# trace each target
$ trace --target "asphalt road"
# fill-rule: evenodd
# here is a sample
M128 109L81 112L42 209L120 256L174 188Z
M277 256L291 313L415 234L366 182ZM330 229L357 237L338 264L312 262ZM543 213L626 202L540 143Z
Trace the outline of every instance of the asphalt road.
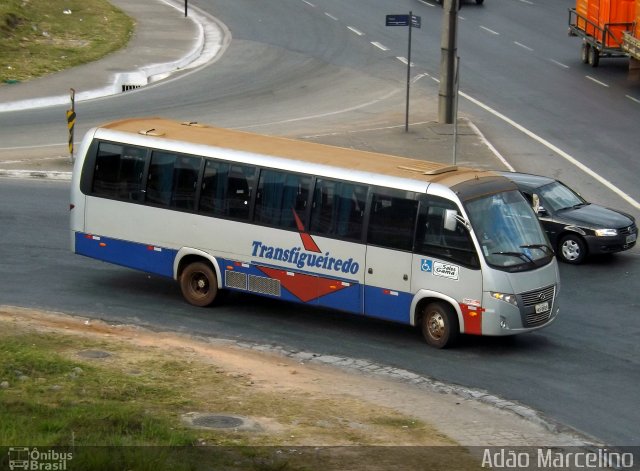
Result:
M227 305L203 311L184 304L173 282L71 255L68 250L68 186L62 183L0 180L0 302L87 314L118 322L134 322L166 328L370 359L470 387L477 387L533 407L558 420L615 445L640 445L637 387L640 382L638 335L640 295L638 250L611 258L598 259L582 267L562 266L561 316L551 328L529 335L503 339L468 338L454 351L428 350L418 333L408 328L331 312L292 306L250 297L232 296ZM438 76L441 9L416 0L323 1L281 0L266 5L250 0L202 0L196 4L226 22L235 38L225 54L216 64L184 77L115 98L78 103L78 135L92 125L118 117L151 114L286 135L328 131L384 119L390 108L402 99L405 66L396 57L406 56L406 29L384 27L384 14L412 11L422 17L422 28L414 33L413 59L416 72ZM462 9L460 26L461 90L579 159L636 200L640 199L637 186L640 106L628 97L640 96L637 86L627 81L622 62L602 60L600 69L591 69L579 62L579 41L566 36L569 0L487 0L482 8L468 2ZM536 140L466 98L461 100L461 111L468 114L518 170L557 175L593 200L639 214L637 209ZM5 148L65 142L64 106L0 114L0 141ZM414 86L426 94L437 93L437 84L426 76Z
M529 405L551 418L596 437L610 445L640 445L639 427L640 410L637 406L637 387L640 376L640 349L637 339L640 333L639 302L629 296L628 288L640 275L638 257L632 254L597 259L583 267L562 266L561 316L551 327L531 334L505 338L484 338L466 337L456 349L441 351L427 347L419 333L411 328L320 309L307 308L251 296L231 295L224 305L209 309L194 308L182 300L177 284L172 281L74 255L69 252L68 205L68 182L0 180L0 199L3 209L0 213L0 242L2 262L0 266L1 303L74 313L118 323L133 323L151 327L264 344L281 345L289 349L360 358L405 369L443 381L483 390Z

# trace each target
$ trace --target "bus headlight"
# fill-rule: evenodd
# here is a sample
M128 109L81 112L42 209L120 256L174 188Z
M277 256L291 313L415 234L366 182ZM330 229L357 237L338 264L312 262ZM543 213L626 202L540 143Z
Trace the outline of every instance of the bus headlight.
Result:
M515 295L496 292L490 292L491 297L511 304L517 307L518 305L517 299Z
M617 229L597 229L594 231L596 236L600 237L611 236L617 236L618 234Z

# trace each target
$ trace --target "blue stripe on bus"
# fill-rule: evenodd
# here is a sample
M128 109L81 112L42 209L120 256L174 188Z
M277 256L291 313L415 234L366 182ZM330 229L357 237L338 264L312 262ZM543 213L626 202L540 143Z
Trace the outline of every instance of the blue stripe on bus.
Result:
M410 309L413 298L413 294L404 292L391 290L373 286L365 286L365 315L378 318L406 324L410 324Z
M75 252L78 254L115 264L167 277L173 277L173 266L177 251L161 247L88 234L75 232Z

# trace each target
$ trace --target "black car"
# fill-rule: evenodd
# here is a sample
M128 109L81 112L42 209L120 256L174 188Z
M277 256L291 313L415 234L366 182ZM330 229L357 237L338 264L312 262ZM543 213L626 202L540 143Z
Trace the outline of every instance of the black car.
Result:
M634 217L628 214L587 202L577 193L559 181L548 177L520 173L502 172L502 174L513 181L535 210L560 260L567 263L576 264L582 263L588 254L602 254L618 252L630 249L635 245L638 231Z

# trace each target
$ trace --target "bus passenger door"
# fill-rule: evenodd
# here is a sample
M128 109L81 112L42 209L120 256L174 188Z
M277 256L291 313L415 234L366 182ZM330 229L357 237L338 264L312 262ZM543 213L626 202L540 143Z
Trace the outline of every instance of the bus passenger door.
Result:
M411 292L411 273L413 236L418 207L417 195L413 192L386 188L377 188L372 191L367 234L367 244L364 297L364 313L371 316L409 324L410 316L409 310L413 296Z
M364 306L366 315L398 322L409 323L409 310L413 296L411 292L411 275L412 253L367 245L365 280L365 293Z

